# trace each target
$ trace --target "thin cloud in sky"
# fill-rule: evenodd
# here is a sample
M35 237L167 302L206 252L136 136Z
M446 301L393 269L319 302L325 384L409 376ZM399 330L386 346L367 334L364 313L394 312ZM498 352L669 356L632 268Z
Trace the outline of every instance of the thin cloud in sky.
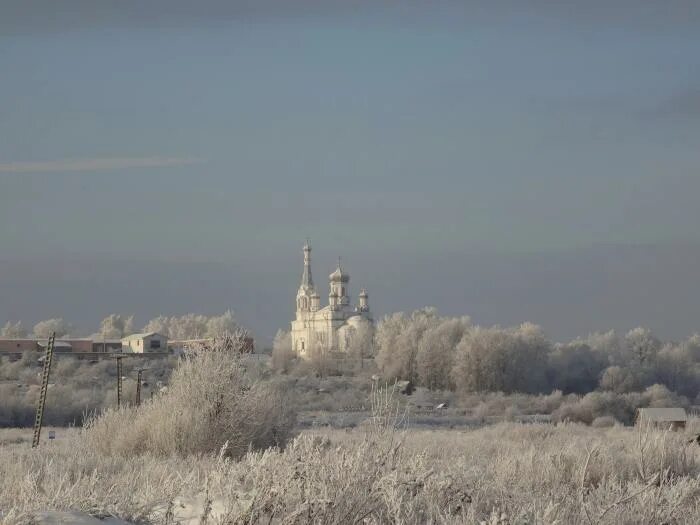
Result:
M157 168L189 165L202 162L202 160L197 158L157 157L144 157L140 158L103 158L81 159L70 159L45 161L10 162L0 163L0 173L31 173L74 172L119 170L137 168Z

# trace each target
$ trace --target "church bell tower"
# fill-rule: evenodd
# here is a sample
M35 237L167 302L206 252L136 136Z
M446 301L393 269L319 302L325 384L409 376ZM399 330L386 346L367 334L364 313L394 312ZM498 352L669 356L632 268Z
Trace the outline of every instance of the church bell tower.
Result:
M311 268L311 247L309 242L307 241L303 247L304 261L303 271L300 286L297 295L297 312L308 312L318 308L317 294L315 292Z

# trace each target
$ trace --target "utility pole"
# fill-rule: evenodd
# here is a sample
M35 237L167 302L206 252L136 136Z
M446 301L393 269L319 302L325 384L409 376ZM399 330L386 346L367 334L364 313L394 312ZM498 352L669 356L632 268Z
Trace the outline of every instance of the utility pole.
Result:
M39 445L41 430L43 422L43 416L47 393L50 371L54 349L55 339L55 332L53 332L47 343L46 352L44 358L41 388L35 418L32 448L35 448Z
M119 409L121 405L122 389L122 359L121 355L116 357L117 367L117 403Z

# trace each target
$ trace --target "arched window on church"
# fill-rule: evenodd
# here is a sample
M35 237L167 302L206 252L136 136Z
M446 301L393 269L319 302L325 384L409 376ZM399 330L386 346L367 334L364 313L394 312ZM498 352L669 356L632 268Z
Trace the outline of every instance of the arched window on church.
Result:
M345 296L345 291L344 287L341 287L341 296Z
M304 351L305 349L304 341L301 341L301 351Z

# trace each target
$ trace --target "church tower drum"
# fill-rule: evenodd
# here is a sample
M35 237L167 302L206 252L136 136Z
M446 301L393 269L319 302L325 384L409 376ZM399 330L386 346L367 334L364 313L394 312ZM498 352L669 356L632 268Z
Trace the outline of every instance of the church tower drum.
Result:
M332 305L334 302L337 307L342 307L350 304L348 289L348 285L350 278L349 274L342 269L340 260L339 258L336 270L329 276L329 286L330 290L329 297Z
M360 294L359 297L358 311L361 312L369 312L368 295L367 291L364 289L362 289Z

